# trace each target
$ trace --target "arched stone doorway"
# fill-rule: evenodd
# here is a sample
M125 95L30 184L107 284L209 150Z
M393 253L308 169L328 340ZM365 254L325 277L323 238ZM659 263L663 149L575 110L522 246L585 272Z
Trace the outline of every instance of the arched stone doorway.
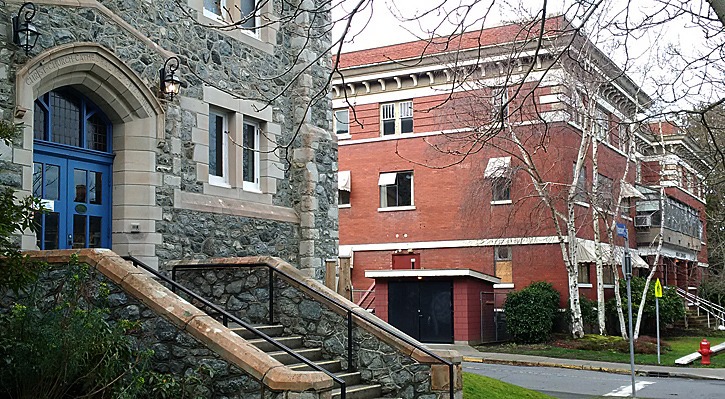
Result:
M54 239L59 248L90 246L108 247L121 254L132 254L156 266L155 247L162 239L155 229L155 221L161 218L160 208L156 204L155 191L162 181L156 169L156 149L164 134L164 114L161 105L146 83L110 51L93 43L78 43L50 49L29 61L16 74L16 122L23 122L22 151L28 155L23 158L23 191L29 195L45 189L46 183L43 179L47 164L51 179L56 173L60 178L57 194L50 188L53 205L59 205L55 216L44 218L40 236L26 234L23 238L23 248L52 248ZM108 128L105 145L97 131L88 135L90 130ZM64 138L53 138L53 129L62 129ZM53 120L53 106L64 117ZM51 236L56 217L58 238ZM65 202L54 198L63 196ZM45 123L43 128L35 125Z

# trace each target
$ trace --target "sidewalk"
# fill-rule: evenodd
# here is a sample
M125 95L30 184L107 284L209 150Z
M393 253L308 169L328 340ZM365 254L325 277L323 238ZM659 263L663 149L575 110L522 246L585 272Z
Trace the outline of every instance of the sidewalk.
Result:
M630 364L584 360L564 359L538 356L498 353L480 352L469 345L457 344L428 344L427 346L433 349L446 349L459 351L465 362L471 362L541 367L552 367L576 369L623 374L630 374ZM671 377L697 379L725 380L725 368L701 368L645 365L635 365L635 372L638 376L661 377Z

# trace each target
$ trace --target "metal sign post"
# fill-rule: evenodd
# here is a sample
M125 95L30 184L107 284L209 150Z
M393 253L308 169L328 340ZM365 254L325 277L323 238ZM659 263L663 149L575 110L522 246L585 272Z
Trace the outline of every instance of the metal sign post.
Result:
M657 341L657 356L658 364L660 364L660 334L659 313L659 298L661 298L663 293L662 290L662 286L658 277L655 284L655 292L656 314L656 319Z
M627 297L629 321L628 325L629 329L628 336L629 336L630 358L632 394L632 398L636 398L635 376L634 355L633 330L632 317L632 307L631 284L632 270L631 259L629 251L628 232L626 227L627 226L621 223L616 223L617 236L624 237L625 241L623 265L624 273L627 285Z

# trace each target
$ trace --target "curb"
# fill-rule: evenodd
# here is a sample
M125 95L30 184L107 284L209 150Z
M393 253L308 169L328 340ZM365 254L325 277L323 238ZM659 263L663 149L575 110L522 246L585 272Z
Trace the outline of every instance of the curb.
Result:
M596 366L567 364L553 362L539 361L510 360L463 356L462 360L466 362L509 365L531 367L548 367L590 371L603 372L617 374L629 375L632 371L627 368L612 368ZM636 370L634 375L648 377L673 378L684 378L704 380L725 380L724 378L708 376L685 372L666 372L650 370Z

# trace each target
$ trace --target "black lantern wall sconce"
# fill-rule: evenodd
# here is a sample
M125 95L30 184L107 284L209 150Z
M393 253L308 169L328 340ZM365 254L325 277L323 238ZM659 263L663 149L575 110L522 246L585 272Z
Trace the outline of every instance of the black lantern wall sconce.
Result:
M31 2L25 2L20 8L17 15L12 17L13 41L16 45L23 49L26 55L36 44L40 34L32 21L36 13L36 6Z
M181 83L180 79L175 74L179 67L179 59L174 56L167 59L163 67L159 70L160 86L160 92L164 95L168 95L169 99L173 99L173 96L179 94Z

